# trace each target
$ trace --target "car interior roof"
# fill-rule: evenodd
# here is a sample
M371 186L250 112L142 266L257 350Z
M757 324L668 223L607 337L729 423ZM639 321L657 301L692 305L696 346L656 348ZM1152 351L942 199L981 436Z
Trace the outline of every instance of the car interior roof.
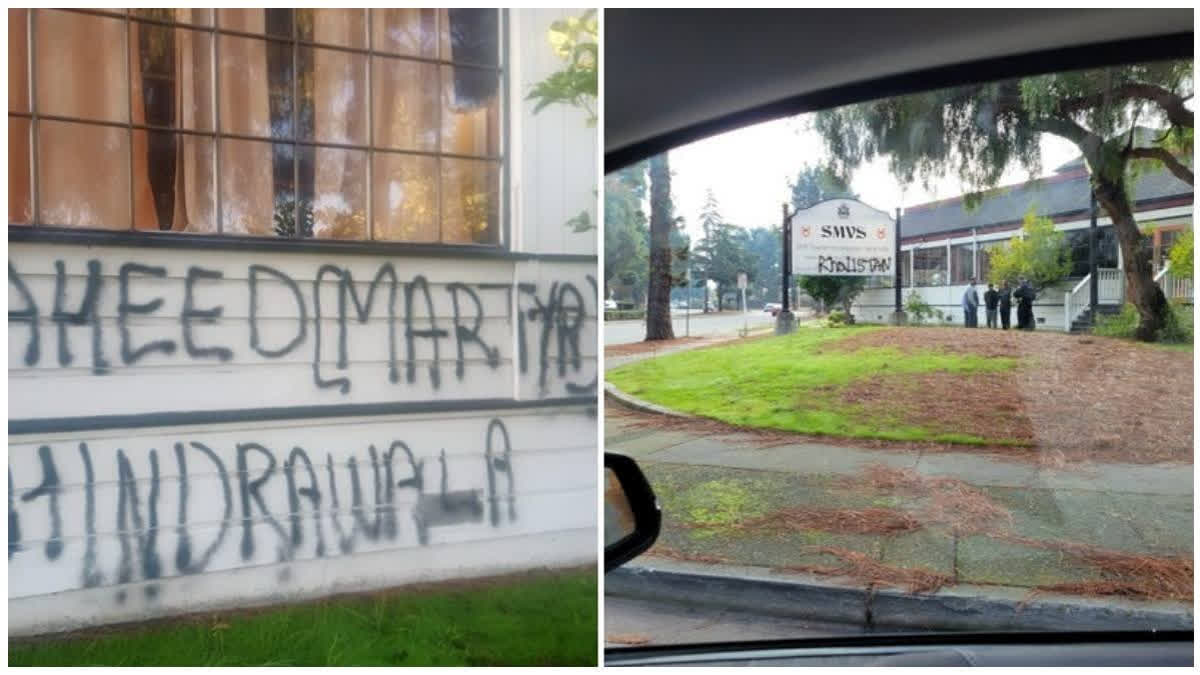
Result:
M715 10L611 9L604 12L604 91L605 167L607 172L683 144L754 123L828 107L962 83L1143 60L1192 57L1193 9L869 9Z

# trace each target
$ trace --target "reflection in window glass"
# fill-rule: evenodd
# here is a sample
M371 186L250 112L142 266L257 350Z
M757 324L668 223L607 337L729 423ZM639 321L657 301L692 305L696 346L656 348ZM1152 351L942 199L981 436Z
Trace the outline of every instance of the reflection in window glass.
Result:
M222 29L246 33L263 34L280 37L292 37L292 18L293 10L287 9L270 8L268 9L219 9L219 22Z
M111 229L126 229L130 228L129 149L129 131L124 128L41 120L38 129L38 150L39 222L51 225Z
M499 152L499 77L495 71L465 67L442 66L443 83L442 106L442 151L448 153L481 156L497 156Z
M291 46L282 42L222 35L220 39L220 116L222 131L243 135L280 138L292 138L293 63Z
M914 281L917 286L930 286L945 285L947 281L947 267L946 248L942 246L925 249L917 249L914 253Z
M127 65L124 50L125 38L125 21L120 19L65 11L38 9L35 16L36 48L37 107L40 114L127 123L129 110L128 99Z
M334 148L317 148L301 146L299 155L300 201L300 212L311 212L312 230L309 236L330 239L367 239L366 193L367 179L367 152Z
M293 146L289 144L229 139L222 139L220 147L222 231L226 233L259 236L276 236L289 238L311 235L311 220L304 214L297 218L294 196ZM265 172L262 167L273 167Z
M155 21L183 23L204 26L212 25L213 10L209 8L173 8L165 9L131 8L130 12L131 16Z
M378 146L409 150L436 151L438 143L438 65L384 57L373 57L372 69L373 81L373 117L375 142Z
M295 9L298 38L303 41L345 46L362 49L367 47L366 23L366 10L358 9Z
M441 232L443 241L457 243L495 243L498 229L496 225L498 218L498 164L489 161L442 158L442 221Z
M217 232L214 202L213 140L206 136L153 131L134 130L133 134L134 224L135 229L207 233Z
M434 242L439 240L438 213L437 158L396 153L377 153L374 158L373 179L373 211L374 215L373 234L375 239L418 242Z
M9 201L8 216L10 224L27 224L32 221L31 170L30 120L23 118L10 117L8 127L8 197Z
M375 51L429 58L436 58L438 49L437 30L439 9L396 8L386 9L372 9L372 47Z
M212 46L210 33L132 22L130 38L133 120L135 124L204 130L213 129L212 76Z
M9 111L28 112L29 106L27 16L28 10L9 8L8 13L8 49Z
M298 85L300 104L299 116L300 138L339 144L365 145L368 141L367 116L367 56L331 49L299 48L297 58L300 77Z
M974 277L973 248L973 244L968 244L951 245L951 264L952 284L966 284Z

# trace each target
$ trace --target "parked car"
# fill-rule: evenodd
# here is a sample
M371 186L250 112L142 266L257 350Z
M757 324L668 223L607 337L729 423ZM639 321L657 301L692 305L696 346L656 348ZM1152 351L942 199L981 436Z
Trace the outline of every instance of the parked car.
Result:
M773 317L778 315L782 308L782 305L779 303L766 303L763 309L765 313L770 313Z

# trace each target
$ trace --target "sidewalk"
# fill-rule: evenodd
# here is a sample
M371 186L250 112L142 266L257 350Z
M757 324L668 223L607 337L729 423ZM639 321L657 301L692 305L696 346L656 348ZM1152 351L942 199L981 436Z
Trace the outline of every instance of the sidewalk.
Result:
M906 588L917 591L968 589L1000 596L1061 593L1099 603L1123 601L1166 603L1191 619L1193 479L1192 466L1107 463L1058 467L1051 461L1025 461L943 448L907 449L883 443L787 441L688 420L634 411L610 396L605 421L606 450L637 457L658 495L664 511L663 535L639 565L750 566L778 575L816 574L854 585ZM654 355L624 356L621 364Z

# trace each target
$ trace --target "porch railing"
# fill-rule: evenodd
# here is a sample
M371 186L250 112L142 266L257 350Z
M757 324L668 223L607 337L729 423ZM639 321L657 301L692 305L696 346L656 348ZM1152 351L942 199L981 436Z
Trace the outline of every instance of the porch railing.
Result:
M1091 275L1087 274L1071 291L1064 292L1064 331L1069 332L1072 324L1081 315L1090 308L1090 287ZM1098 304L1122 304L1124 287L1123 278L1123 270L1116 268L1099 268L1097 277L1098 293Z
M1161 288L1168 300L1183 300L1191 303L1194 299L1193 279L1182 278L1170 273L1170 264L1168 260L1163 268L1155 275L1154 280Z

